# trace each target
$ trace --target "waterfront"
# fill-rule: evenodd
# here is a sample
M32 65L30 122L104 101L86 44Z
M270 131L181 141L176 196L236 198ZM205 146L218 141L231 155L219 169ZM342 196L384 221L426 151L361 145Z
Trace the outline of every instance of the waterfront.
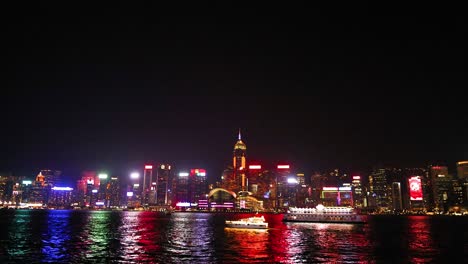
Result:
M38 263L42 262L65 263L237 263L241 262L274 263L378 263L386 262L405 263L435 263L456 262L460 263L468 261L468 216L370 216L369 224L285 223L281 221L283 214L264 214L271 228L265 231L229 229L224 227L224 221L252 215L253 214L221 214L176 212L170 215L141 211L91 211L69 210L8 210L0 212L0 263L16 263L21 262Z

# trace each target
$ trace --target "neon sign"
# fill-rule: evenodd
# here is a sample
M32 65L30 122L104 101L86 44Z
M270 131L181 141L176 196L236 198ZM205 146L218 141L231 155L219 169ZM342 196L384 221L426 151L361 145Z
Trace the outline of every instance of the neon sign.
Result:
M413 201L421 201L423 200L423 196L422 189L421 180L419 176L415 176L408 179L409 184L409 188L410 200Z
M73 188L69 187L52 187L52 190L59 191L73 191Z

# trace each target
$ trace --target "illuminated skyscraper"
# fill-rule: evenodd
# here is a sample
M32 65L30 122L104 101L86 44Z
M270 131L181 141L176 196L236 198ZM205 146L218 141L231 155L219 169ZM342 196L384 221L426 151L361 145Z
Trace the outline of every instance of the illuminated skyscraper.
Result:
M402 198L401 189L401 183L399 182L392 182L392 202L393 210L398 211L396 212L401 212L403 208Z
M297 173L296 176L297 176L297 180L299 185L305 185L305 179L304 175L305 177L304 173Z
M108 192L109 184L109 177L107 173L100 173L98 174L99 182L97 197L97 201L100 206L102 206L109 207L108 196L109 196Z
M80 206L93 206L92 202L97 194L100 184L100 180L98 174L94 171L82 171L81 179L77 181L77 189L75 193Z
M186 172L180 172L176 178L173 188L174 198L171 205L184 209L184 210L190 207L202 209L208 209L208 203L207 196L208 192L207 175L205 169L191 169L190 173Z
M286 164L281 164L276 166L278 167L274 173L275 175L275 191L274 193L276 200L275 208L283 208L289 206L290 190L289 186L288 179L291 173L290 168L290 166Z
M21 202L23 190L22 185L24 184L20 184L23 182L24 178L23 176L13 176L9 175L11 176L0 176L0 208L2 203L12 202L10 203L14 204L18 204Z
M156 204L155 199L156 199L155 195L156 189L156 183L155 181L153 185L153 176L152 178L153 172L153 166L151 165L145 165L144 169L143 178L143 182L142 191L143 189L142 198L142 203L143 205L147 205Z
M366 207L365 206L364 202L365 202L363 194L363 189L361 183L361 176L357 175L353 176L352 177L352 187L354 202L354 206L358 208Z
M246 169L246 146L244 142L243 141L242 142L240 128L239 130L238 139L235 145L234 144L233 159L233 175L236 186L235 190L231 190L237 193L239 191L246 191L246 184L247 186L246 180L247 180L245 175Z
M460 161L458 162L457 163L457 177L462 180L467 181L468 181L468 161Z
M174 198L172 202L172 206L174 207L179 203L190 203L189 194L189 175L191 175L187 172L181 172L177 175L173 188Z
M106 196L106 205L111 208L120 206L121 204L121 196L120 183L118 178L116 177L111 177L109 182L108 183L107 191Z
M48 204L49 208L51 205L52 207L61 208L70 208L72 201L72 194L73 188L69 187L58 187L56 186L51 188L50 193Z
M194 203L199 203L199 200L206 200L207 198L206 196L208 188L207 187L207 179L206 170L204 169L191 169L190 173L189 188L189 202Z
M460 161L458 162L457 163L457 177L459 181L458 185L461 189L461 194L462 198L461 202L467 205L468 201L468 161Z
M444 166L430 166L429 170L432 187L434 203L434 209L441 211L448 211L448 204L449 194L451 193L452 185L452 177L448 173L448 167Z
M46 184L52 187L55 186L57 186L60 181L61 171L56 170L44 169L39 172L44 176L44 180Z
M373 171L369 178L370 195L369 200L369 207L375 207L383 209L388 209L391 205L391 187L388 183L388 174L387 170L383 168L380 168Z
M155 181L156 185L152 183L151 187L155 186L155 204L159 206L166 206L171 205L171 201L172 197L171 193L173 176L172 175L171 165L165 164L160 164L156 171L156 177Z
M260 180L260 176L263 171L261 169L261 165L249 165L248 168L248 186L247 191L250 191L253 195L257 197L259 196Z
M47 190L45 180L45 176L40 172L39 172L33 185L30 198L30 202L34 203L47 204Z

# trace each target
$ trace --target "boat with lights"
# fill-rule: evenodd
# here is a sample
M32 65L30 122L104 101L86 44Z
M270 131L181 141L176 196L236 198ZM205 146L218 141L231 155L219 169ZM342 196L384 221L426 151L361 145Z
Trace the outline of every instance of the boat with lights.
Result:
M326 207L320 204L313 208L304 208L290 207L283 217L283 221L288 222L310 222L333 223L367 223L367 215L358 214L353 208L349 207L340 207L336 206L330 207Z
M227 227L236 228L257 229L267 229L268 227L268 222L266 222L264 216L252 216L254 217L245 218L237 220L226 220L226 223L225 221Z

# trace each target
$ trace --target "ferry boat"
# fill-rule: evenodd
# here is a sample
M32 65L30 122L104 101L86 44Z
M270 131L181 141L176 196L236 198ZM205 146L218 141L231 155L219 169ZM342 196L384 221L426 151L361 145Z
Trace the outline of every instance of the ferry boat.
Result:
M225 222L227 227L236 228L257 229L267 229L268 227L268 222L265 221L264 216L252 216L254 217L245 218L237 220L226 220Z
M334 223L367 223L367 216L356 213L353 208L349 207L326 207L320 204L313 208L302 208L290 207L283 217L283 221L290 222L311 222Z

